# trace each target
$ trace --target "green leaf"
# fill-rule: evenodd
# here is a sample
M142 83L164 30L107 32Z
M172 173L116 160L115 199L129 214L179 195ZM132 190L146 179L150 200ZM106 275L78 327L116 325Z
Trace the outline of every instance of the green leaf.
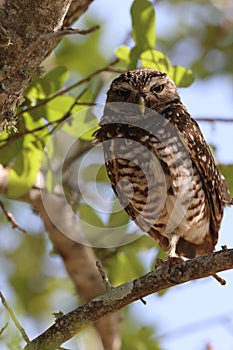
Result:
M131 49L129 57L130 61L128 65L128 69L135 69L137 66L138 60L142 52L149 49L153 49L155 45L156 41L155 32L155 12L153 6L150 1L144 0L135 0L131 7L132 29L132 35L135 42L135 46Z
M23 146L23 137L17 138L17 134L13 135L11 135L12 139L11 141L9 135L5 132L4 131L0 138L0 164L5 165L9 164L17 155L21 150ZM14 141L14 136L16 137Z
M121 46L117 49L115 51L115 55L128 66L130 63L130 51L129 47L128 47L124 45Z
M28 192L28 191L33 185L35 181L36 176L40 168L42 152L42 150L38 149L33 143L29 143L18 155L13 165L9 171L9 175L8 198L17 198Z
M169 74L171 67L170 61L169 60L166 56L166 55L162 53L163 52L157 50L151 49L152 50L147 50L143 52L142 53L140 56L142 67L148 68L161 71L166 73Z
M189 86L193 83L194 79L194 75L191 70L181 66L172 66L170 63L169 59L161 51L155 50L145 50L140 56L141 62L143 67L159 70L168 74L172 80L173 80L177 87L185 87Z
M180 66L173 66L170 68L169 75L172 80L173 80L177 87L187 87L191 85L194 82L195 78L195 77L192 71L184 67Z
M56 67L47 73L43 79L42 78L41 83L43 90L45 93L47 97L59 90L61 88L62 88L66 80L68 79L69 73L66 67L64 66L59 66L57 67Z
M53 69L47 73L44 77L39 77L37 76L32 79L32 81L27 89L25 93L25 96L31 101L36 101L45 99L52 95L62 87L67 79L69 74L68 70L63 66L58 66Z
M112 212L109 218L108 222L107 227L111 228L112 227L119 227L126 226L129 222L130 221L129 217L123 209L118 200L114 202L114 205L112 209Z
M101 219L96 213L92 207L86 204L80 204L79 206L79 210L80 218L87 223L92 226L96 228L97 231L98 229L99 228L103 228L104 226L104 225Z
M77 138L83 139L88 141L93 139L92 135L96 128L98 123L98 119L96 117L89 108L83 108L82 106L82 110L75 114L69 119L69 123L64 123L62 126L61 130Z
M75 100L72 96L64 95L56 98L48 102L47 105L46 112L44 116L49 122L58 121L68 112L70 108L73 104ZM83 107L81 106L75 106L72 110L73 114L76 111L83 109Z
M131 70L136 69L138 64L138 60L140 56L141 50L136 46L132 48L130 52L130 62L128 66L128 69Z
M132 5L131 9L132 25L132 35L136 45L140 52L144 51L148 49L151 49L155 47L156 40L155 31L155 13L154 8L151 2L146 0L135 0Z

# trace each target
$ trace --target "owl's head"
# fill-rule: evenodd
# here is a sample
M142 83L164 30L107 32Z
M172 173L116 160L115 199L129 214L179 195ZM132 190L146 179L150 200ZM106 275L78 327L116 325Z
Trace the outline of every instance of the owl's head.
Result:
M131 71L122 74L113 81L107 94L107 103L116 102L124 103L122 102L137 104L142 114L144 115L145 107L149 108L155 111L159 112L171 104L180 101L180 99L175 84L166 73L150 69L139 69Z

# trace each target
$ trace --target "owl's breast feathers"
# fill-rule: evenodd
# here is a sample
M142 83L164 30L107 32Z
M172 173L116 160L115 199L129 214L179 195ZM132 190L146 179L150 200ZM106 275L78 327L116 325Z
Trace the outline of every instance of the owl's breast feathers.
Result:
M135 220L139 227L150 234L166 252L185 256L189 258L211 252L216 244L223 213L224 206L232 204L230 194L225 180L218 170L212 154L204 138L198 125L181 103L173 82L165 75L143 69L124 74L114 81L108 93L108 101L111 105L106 105L104 115L101 120L100 127L94 134L97 142L102 142L104 151L106 168L113 188L120 202L131 219ZM143 97L144 101L151 98L150 105L145 114L140 115L139 110L131 103L129 107L119 102L137 96L137 82L139 78L142 83L139 89L149 86L148 95ZM174 236L178 237L171 250ZM151 77L143 80L144 75Z
M98 142L103 142L107 170L112 186L122 205L131 218L145 231L155 238L164 250L168 251L169 241L167 232L174 227L174 232L181 237L177 245L177 254L192 257L213 251L218 238L218 233L222 219L224 206L231 203L230 194L224 178L219 172L212 155L197 124L182 105L174 110L170 107L162 113L167 117L157 123L148 119L146 128L133 125L112 123L103 125L95 133L95 137ZM181 219L183 210L187 211L185 219ZM160 168L156 162L155 157L160 163ZM163 193L165 187L167 192ZM160 174L162 168L163 175Z

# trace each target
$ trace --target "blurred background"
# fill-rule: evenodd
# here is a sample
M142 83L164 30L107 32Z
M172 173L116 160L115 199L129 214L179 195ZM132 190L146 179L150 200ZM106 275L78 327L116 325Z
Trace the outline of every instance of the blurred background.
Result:
M194 118L201 119L199 123L207 141L211 145L232 189L233 185L233 90L233 2L220 0L173 1L153 1L156 13L156 28L157 48L166 54L173 65L182 65L193 70L195 81L190 87L178 90L183 102ZM121 312L123 340L122 349L134 349L138 350L151 349L174 350L233 350L233 305L232 301L233 279L232 271L219 274L228 281L226 286L221 286L212 278L194 281L146 298L146 305L138 301ZM15 201L7 201L4 197L4 202L14 215L16 222L28 232L27 235L12 229L2 213L0 219L1 230L0 239L0 288L31 339L39 334L55 320L51 313L61 311L68 312L77 306L77 296L64 268L61 258L55 253L46 233L40 217L33 212L29 205ZM44 64L46 72L58 65L66 66L70 74L65 84L68 86L78 80L107 65L114 60L114 51L123 44L132 45L130 8L133 0L95 0L75 26L82 28L87 28L98 23L101 29L88 36L65 37ZM139 276L153 269L155 258L159 252L151 238L144 236L133 243L124 246L107 261L106 270L112 283L119 284ZM89 82L90 89L85 96L87 101L103 104L105 100L105 94L114 75L102 73ZM9 321L7 330L0 338L0 349L20 349L21 338L5 310L0 308L0 328ZM94 329L90 329L82 332L71 341L65 344L66 348L83 350L96 348ZM232 220L232 208L226 208L217 249L224 245L233 247ZM81 91L77 88L70 92L70 96L75 96ZM215 121L216 117L227 121Z

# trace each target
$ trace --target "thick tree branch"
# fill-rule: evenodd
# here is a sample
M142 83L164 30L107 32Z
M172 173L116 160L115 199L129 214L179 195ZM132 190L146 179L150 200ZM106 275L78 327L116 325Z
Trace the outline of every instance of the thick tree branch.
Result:
M71 25L71 21L77 19L88 7L92 0L59 0L55 1L45 0L38 1L34 0L30 1L26 0L9 0L0 2L0 83L0 130L4 129L7 125L14 125L17 120L14 115L14 109L21 101L22 93L41 64L54 47L58 40L57 35L47 38L46 35L59 31L64 25L64 20L67 13L66 26ZM43 37L48 39L42 41ZM69 10L72 4L72 10Z
M224 249L224 250L192 259L187 261L180 261L176 264L165 263L162 267L139 278L125 283L117 287L110 288L107 292L102 295L97 297L88 303L58 318L54 324L42 334L25 347L24 350L54 350L66 341L72 337L80 330L92 324L102 317L119 310L127 305L148 295L173 286L193 280L207 277L224 270L233 269L233 249Z

